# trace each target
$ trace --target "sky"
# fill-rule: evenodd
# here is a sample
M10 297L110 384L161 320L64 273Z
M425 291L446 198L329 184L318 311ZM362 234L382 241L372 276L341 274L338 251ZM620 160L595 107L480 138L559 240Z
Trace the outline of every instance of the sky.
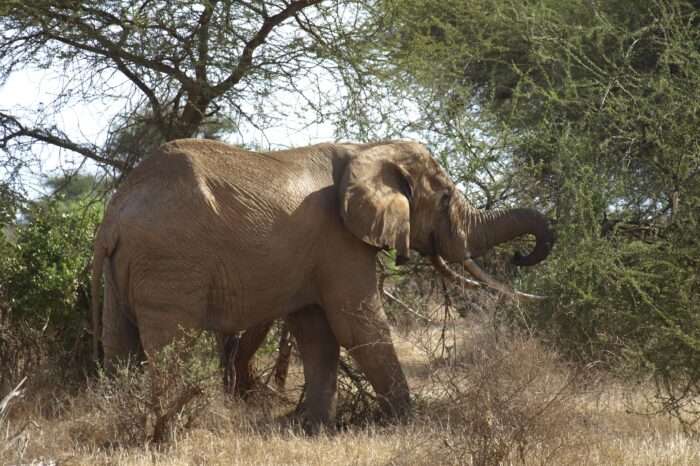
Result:
M59 88L58 83L45 71L22 70L13 73L0 89L0 111L6 112L12 115L26 115L28 110L34 110L40 108L53 99L53 95ZM58 123L62 126L68 128L76 128L75 132L96 136L99 132L100 126L99 114L92 108L67 108L60 116ZM43 152L41 159L40 174L47 175L56 170L65 160L65 154L55 149L48 149ZM22 118L23 122L29 123L29 119ZM23 173L24 178L31 176L27 173ZM31 180L31 184L35 185L35 180Z
M0 111L15 115L25 115L29 117L31 113L53 101L59 93L66 78L54 70L25 69L13 73L0 89ZM240 132L245 135L245 141L238 135L227 138L227 142L236 143L273 150L306 145L334 140L334 127L329 123L310 123L314 117L310 112L296 111L281 124L261 130L251 127ZM124 102L100 101L90 103L82 103L63 107L61 111L53 117L53 122L69 136L99 144L104 142L110 123ZM73 170L84 160L71 152L46 145L39 153L39 165L30 170L24 170L21 175L29 197L37 197L44 193L42 179L61 174L61 168ZM300 96L285 94L276 99L291 105L292 109L301 107ZM95 172L99 168L89 161L83 165L82 169L89 172ZM31 118L20 119L29 125ZM313 86L308 86L309 92L313 92Z

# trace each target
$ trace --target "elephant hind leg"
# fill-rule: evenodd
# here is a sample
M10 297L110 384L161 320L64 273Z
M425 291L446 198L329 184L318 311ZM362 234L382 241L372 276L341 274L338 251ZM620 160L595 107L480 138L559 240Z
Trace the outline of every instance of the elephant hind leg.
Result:
M106 311L104 314L103 325L104 368L107 375L114 375L119 364L129 363L140 363L144 358L144 353L140 341L138 328L122 313L110 307L108 302Z
M104 370L109 375L113 375L119 364L134 363L140 363L145 357L140 340L139 329L130 315L126 303L117 286L116 276L113 272L114 257L105 259L103 271L104 275L104 305L102 319L102 338L104 354ZM122 284L129 281L123 276Z
M217 332L216 336L220 359L220 363L223 373L224 388L226 392L244 398L254 389L256 378L254 367L254 355L265 340L273 322L253 327L244 332L240 337L221 332Z
M305 382L305 398L304 402L305 424L305 430L310 434L316 434L322 426L329 429L334 429L335 412L337 401L337 375L340 351L340 347L333 334L323 311L317 307L312 307L289 314L286 318L291 334L295 336L303 363Z

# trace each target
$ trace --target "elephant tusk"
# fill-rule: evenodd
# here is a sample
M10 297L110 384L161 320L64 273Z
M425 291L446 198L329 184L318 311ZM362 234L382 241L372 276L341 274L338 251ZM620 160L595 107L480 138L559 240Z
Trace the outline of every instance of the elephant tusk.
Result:
M487 286L504 294L512 296L516 298L528 301L539 301L547 299L549 298L547 296L537 295L521 292L511 288L493 279L485 272L471 259L467 259L462 264L465 269L475 278Z
M525 301L539 301L549 298L546 296L536 295L522 292L513 289L493 279L476 264L472 259L468 259L462 263L463 267L478 281L468 279L458 274L449 268L441 257L437 256L432 256L431 261L438 272L449 281L457 283L470 288L478 288L484 285L506 295Z
M481 283L464 277L451 270L440 256L430 256L430 259L435 269L446 279L451 282L459 284L467 288L480 288L482 284Z

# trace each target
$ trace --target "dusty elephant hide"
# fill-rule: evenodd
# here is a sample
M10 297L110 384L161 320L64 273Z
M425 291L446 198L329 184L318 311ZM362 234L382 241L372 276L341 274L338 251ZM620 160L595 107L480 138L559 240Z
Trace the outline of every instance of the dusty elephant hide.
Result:
M112 371L119 360L155 351L181 335L184 329L207 329L227 334L262 325L284 316L297 342L304 366L306 398L305 412L310 426L333 425L339 352L341 346L347 348L371 383L385 412L402 417L410 411L409 390L392 343L376 284L375 256L378 249L396 249L398 263L408 259L409 249L448 262L467 262L498 244L526 234L535 234L538 243L530 254L513 258L518 265L532 265L547 257L554 237L545 218L536 211L525 209L480 211L469 205L423 146L409 142L382 142L371 144L324 144L279 152L251 153L216 141L188 139L171 142L152 153L129 175L110 202L95 241L93 296L98 299L99 278L104 273L103 339L105 370ZM96 325L99 304L93 303Z

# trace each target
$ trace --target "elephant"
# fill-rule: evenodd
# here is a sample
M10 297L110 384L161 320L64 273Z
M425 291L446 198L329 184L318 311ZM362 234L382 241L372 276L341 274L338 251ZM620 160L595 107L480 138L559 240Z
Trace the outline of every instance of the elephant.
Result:
M387 141L364 144L330 143L273 152L249 152L214 140L184 139L163 144L127 175L108 204L103 221L95 236L92 278L94 350L98 354L100 281L104 274L104 297L101 335L105 372L113 372L118 362L155 351L192 329L231 334L284 317L296 341L304 368L306 422L312 431L334 423L340 348L345 347L371 383L383 412L402 420L410 415L410 397L408 385L395 351L377 285L375 261L378 250L394 249L397 265L408 261L410 249L431 258L439 269L447 263L462 263L477 277L485 277L473 260L494 246L530 233L536 237L536 245L528 255L516 254L511 262L526 267L546 259L555 238L548 218L531 208L480 210L469 204L423 145L413 142Z

